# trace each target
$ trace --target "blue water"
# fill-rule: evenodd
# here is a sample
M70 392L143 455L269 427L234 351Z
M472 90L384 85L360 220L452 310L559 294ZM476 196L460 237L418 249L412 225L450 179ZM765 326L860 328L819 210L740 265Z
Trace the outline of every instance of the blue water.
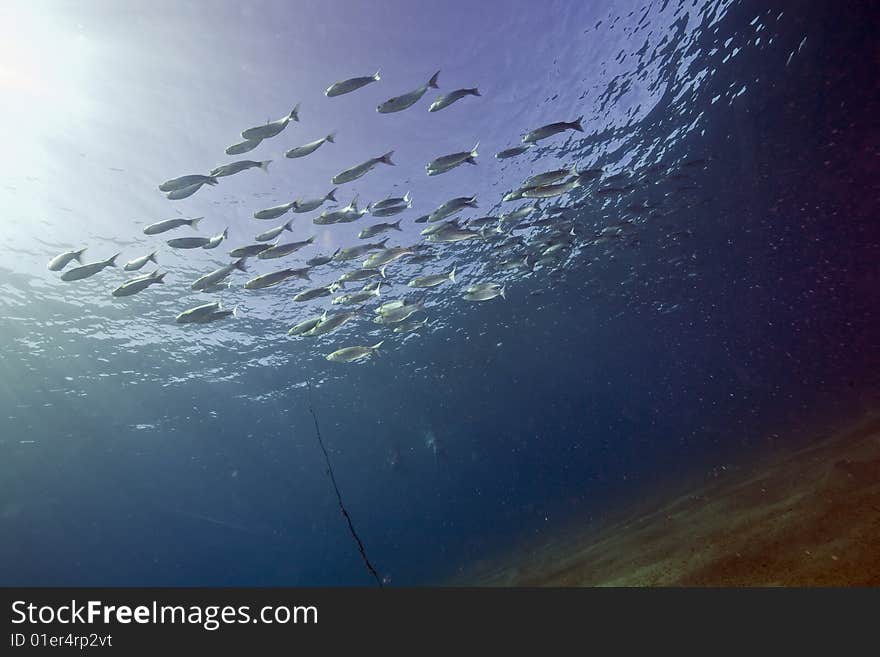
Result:
M660 484L708 473L862 408L878 384L878 284L876 23L859 5L743 2L568 2L545 3L307 2L208 3L10 3L1 10L0 143L7 144L0 177L0 583L122 585L368 585L372 583L338 509L308 409L307 385L347 508L382 578L394 585L442 583L523 542L551 536L574 521L599 520L624 502L651 496ZM314 213L295 215L293 240L315 235L317 244L281 261L253 261L250 274L234 273L221 302L241 316L205 326L178 326L175 314L218 297L188 290L193 279L227 262L226 252L285 220L255 222L252 212L296 198L322 196L339 170L394 149L397 167L380 167L336 194L343 206L357 193L363 203L410 190L415 202L389 243L407 246L419 240L417 218L451 197L477 194L480 216L519 206L499 199L528 175L565 166L604 169L605 179L542 205L575 224L573 245L557 263L530 271L494 272L498 246L476 241L437 247L438 261L428 266L394 262L381 301L402 297L412 276L458 268L457 282L427 291L429 328L404 337L362 318L319 340L288 338L286 329L330 306L327 298L296 305L299 280L254 293L241 287L248 278L353 244L369 216L349 225L313 226ZM143 225L177 215L206 217L200 236L229 229L229 238L217 251L159 252L166 283L120 301L108 293L126 277L115 268L78 283L63 283L45 264L59 252L88 245L88 262L122 251L122 263L190 230L147 238ZM244 171L179 202L164 199L157 184L232 160L223 153L244 128L283 116L299 101L301 120L241 159L274 159L267 173ZM532 128L582 116L585 130L552 137L520 157L501 162L492 157ZM404 113L379 115L376 104L421 85L439 68L441 86ZM424 162L469 147L480 141L478 162L429 179ZM326 362L330 350L385 340L380 356L355 365ZM379 69L382 81L331 100L321 92L334 81ZM460 299L465 287L481 279L505 283L507 298L474 304ZM425 110L437 94L476 85L481 92L434 114ZM305 159L287 160L282 152L335 130L339 136ZM356 262L313 270L314 285L329 283ZM616 238L597 239L608 226L621 228Z

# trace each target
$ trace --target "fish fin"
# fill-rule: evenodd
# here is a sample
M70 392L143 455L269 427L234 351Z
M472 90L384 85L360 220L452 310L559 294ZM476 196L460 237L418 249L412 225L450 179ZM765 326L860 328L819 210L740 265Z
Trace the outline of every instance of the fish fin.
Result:
M383 163L387 165L395 166L395 163L390 159L394 152L395 151L391 151L386 153L379 158L379 162Z
M314 243L315 237L316 236L312 235L305 241L309 244L310 244Z
M578 131L583 132L584 132L583 128L581 124L582 120L583 120L583 116L580 116L580 117L570 124L572 128Z
M292 227L291 227L293 220L294 219L292 219L288 221L283 225L282 230L286 230L287 231L292 232Z
M477 165L477 163L475 159L475 156L471 156L467 158L466 158L465 162L466 162L473 165Z
M382 345L384 342L384 340L381 341L369 348L374 351L375 351L379 349Z
M477 202L477 198L478 197L474 196L468 201L468 205L471 207L478 207Z
M298 273L298 276L307 281L311 281L311 279L308 272L308 268L303 268L305 269L301 269Z
M403 231L400 227L400 222L401 224L402 219L400 219L395 222L391 223L390 226L393 229L400 231Z
M479 140L474 146L471 151L471 158L476 158L478 155Z
M380 291L382 283L380 282L377 286L375 290L375 296L380 296Z
M386 270L387 265L384 265L379 271L383 279L386 278L385 270Z
M385 248L385 245L389 239L390 238L386 237L385 238L379 241L378 244L382 247L380 248Z
M374 75L372 76L374 81L379 81L381 80L380 73L381 69L378 69Z
M289 119L298 122L300 121L298 113L300 108L300 103L297 103L296 105L290 113L289 115Z
M481 93L480 93L478 88L475 88L477 87L467 90L469 94L476 96L481 96Z
M84 253L87 249L89 247L85 247L77 252L74 256L74 259L78 261L76 262L82 263L82 257Z
M500 289L500 294L506 301L506 286L502 286L501 291Z
M332 143L336 143L335 142L336 131L334 131L330 133L325 137L325 141Z
M412 201L411 192L407 191L403 197L404 201L408 208L412 208Z
M228 237L228 227L225 227L222 233L222 238L225 239Z
M157 257L156 259L157 253L157 251L153 251L148 257L148 260L158 264Z
M437 82L438 77L441 71L437 71L430 79L427 84L428 87L433 88L439 88Z
M105 262L109 265L107 266L112 266L116 267L116 259L119 257L120 253L117 253L106 261Z
M272 160L266 160L268 161L263 161L259 163L259 168L265 172L269 171L268 170L268 167Z
M449 276L449 280L454 283L455 281L456 283L455 277L456 269L455 265L454 265L451 272Z
M234 263L234 267L239 270L242 271L247 271L246 260L246 258L241 258Z
M219 180L214 176L210 176L205 182L210 185L214 185L218 184Z
M160 274L155 276L154 277L156 281L156 282L165 284L164 283L164 279L168 272L164 272Z
M205 218L203 217L196 217L198 218L193 218L190 222L190 227L195 230L198 230L197 225Z
M324 199L325 201L330 200L336 202L337 200L335 196L335 192L336 192L338 188L333 188L332 190L325 195Z

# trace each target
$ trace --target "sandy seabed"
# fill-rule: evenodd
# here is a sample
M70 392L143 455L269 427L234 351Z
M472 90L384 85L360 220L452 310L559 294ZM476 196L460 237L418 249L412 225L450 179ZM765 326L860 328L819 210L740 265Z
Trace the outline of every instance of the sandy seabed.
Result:
M632 507L617 521L589 531L571 531L541 546L533 547L490 564L482 563L474 574L455 584L490 586L880 586L880 414L873 413L847 428L794 451L765 456L747 468L675 496Z

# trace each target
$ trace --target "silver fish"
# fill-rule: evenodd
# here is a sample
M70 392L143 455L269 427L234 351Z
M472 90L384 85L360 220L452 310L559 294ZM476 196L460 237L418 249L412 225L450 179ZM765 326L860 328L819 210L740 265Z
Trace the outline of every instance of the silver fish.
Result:
M476 230L481 230L498 224L500 220L499 217L493 216L486 216L468 220L466 223L467 227Z
M459 229L460 227L457 219L455 220L450 220L439 223L430 224L420 231L420 234L424 236L429 236L442 231Z
M107 260L91 263L70 269L62 273L60 278L64 281L73 281L80 280L91 277L100 272L107 267L116 266L115 261L120 254L116 254Z
M315 237L312 236L305 240L283 244L276 244L258 254L258 259L271 259L283 257L293 253L314 242Z
M376 309L376 317L372 320L376 323L385 324L394 324L406 320L412 315L424 309L424 299L419 298L415 300L401 300L397 303L393 302L386 303Z
M215 248L220 245L220 243L228 237L228 226L222 232L215 236L211 237L208 243L204 245L203 249L209 250Z
M326 142L335 143L335 137L336 133L332 132L324 137L286 151L285 156L288 158L298 158L306 156L312 153Z
M329 333L338 329L346 323L359 315L361 311L361 307L353 310L340 312L328 316L326 312L320 323L316 326L302 335L309 337L318 337Z
M263 289L277 285L290 278L295 277L304 280L309 281L308 268L302 268L298 269L286 269L265 274L254 278L246 282L244 286L247 290Z
M477 88L471 88L467 89L461 89L442 95L438 96L436 100L431 104L428 110L430 112L435 112L445 108L452 104L458 100L469 95L476 96L482 96Z
M299 293L293 297L293 301L298 302L303 302L331 295L337 288L334 283L329 285L310 289Z
M263 232L254 237L256 242L263 242L270 241L277 237L285 230L292 232L291 226L293 221L292 219L282 225Z
M168 180L159 185L159 190L163 192L169 192L181 189L195 185L200 185L205 184L216 185L219 181L212 175L205 175L195 174L193 175L188 175Z
M572 122L559 122L546 125L531 131L522 137L523 143L535 143L541 140L568 130L575 130L580 132L584 132L581 123L584 117L580 117Z
M336 82L329 86L324 92L326 97L334 97L349 93L361 88L371 83L381 79L379 69L371 76L356 77Z
M268 244L253 244L235 248L229 252L229 256L235 258L244 258L256 256L272 246Z
M416 277L408 282L408 287L427 288L431 288L442 284L447 281L455 283L455 275L456 269L454 265L451 272L447 274L438 274Z
M371 268L363 268L343 274L337 281L340 285L350 282L358 282L379 276L384 279L385 277L385 268L383 267L379 269Z
M327 264L332 261L340 249L337 249L333 254L329 255L322 255L316 256L306 261L306 265L310 267L314 267L321 266Z
M441 230L426 237L426 240L433 243L450 243L462 241L470 239L483 238L483 234L481 232L464 229L451 228L446 230Z
M341 304L345 305L362 304L368 301L373 297L376 297L380 295L381 284L372 290L362 290L352 293L345 294L334 298L331 303L335 305Z
M401 205L411 207L412 203L412 198L409 191L402 197L392 197L379 201L371 203L368 207L372 210L375 209L379 209Z
M334 258L335 261L346 261L356 259L372 250L382 250L386 248L385 245L389 238L384 238L378 242L359 245L339 249Z
M211 238L207 237L185 237L183 238L177 238L169 240L166 242L171 248L180 249L188 249L203 248L211 242Z
M260 220L269 220L277 218L283 215L292 209L296 205L296 201L291 201L291 202L253 212L253 218Z
M234 262L217 269L199 278L191 285L191 289L196 290L204 290L217 284L229 276L234 270L247 271L244 257Z
M575 166L569 169L559 169L545 172L531 176L522 183L521 189L526 189L532 187L537 187L549 185L557 182L569 176L577 176L580 174Z
M369 239L388 230L393 230L402 231L400 224L402 220L391 223L378 223L363 229L359 232L358 237L360 239Z
M392 331L395 333L407 333L416 331L428 324L428 317L420 321L405 321L397 324Z
M440 71L437 71L430 79L427 83L414 90L397 97L393 97L382 103L377 108L377 112L382 113L390 113L402 111L412 106L427 92L428 88L438 88L437 81Z
M198 217L192 219L176 218L165 220L146 226L143 230L144 234L150 235L154 235L163 233L181 226L187 225L196 230L199 223L204 217Z
M508 159L522 154L529 150L532 144L527 144L503 150L496 154L495 157L498 159Z
M485 301L493 299L499 296L506 299L505 287L499 284L493 283L479 283L468 288L463 296L464 300L475 301Z
M372 346L355 346L343 348L326 355L327 361L345 363L354 362L364 360L370 357L380 348L384 341L382 341Z
M450 200L444 203L435 210L429 216L428 221L432 223L442 220L457 213L467 207L476 208L477 207L476 195L469 197L458 197Z
M338 190L334 188L323 197L321 198L302 200L296 200L293 208L293 212L298 213L308 212L317 208L327 201L332 201L336 202L335 192Z
M471 151L455 153L437 158L426 164L426 171L428 176L434 176L448 171L466 162L470 164L476 165L476 158L478 155L479 142L477 142Z
M203 183L197 183L192 185L171 191L165 194L166 198L170 200L181 200L189 197L196 193L203 185Z
M299 117L298 112L301 105L298 103L288 115L275 121L268 122L263 125L250 128L242 131L241 135L243 139L250 140L259 139L261 140L273 137L285 129L290 121L299 121Z
M391 166L395 165L391 158L394 152L393 150L378 157L370 159L360 164L354 166L341 172L332 178L332 183L337 185L353 181L361 177L374 168L377 164L382 163Z
M242 160L219 166L215 168L210 172L212 176L219 177L233 175L251 168L259 168L264 171L267 171L271 160L261 161Z
M327 225L341 223L348 223L356 220L367 213L367 209L358 210L357 205L357 194L352 200L349 205L339 209L324 210L322 213L313 219L313 223L317 225Z
M152 262L158 265L157 258L157 252L154 252L131 260L125 263L123 267L123 271L135 271L139 270L149 262Z
M414 247L390 247L371 255L363 262L363 267L368 268L380 267L400 258L414 253Z
M48 270L53 271L60 271L69 263L74 260L81 263L83 254L86 250L87 247L82 249L74 251L69 251L61 254L53 258L47 265Z
M112 291L112 296L116 297L129 296L133 295L145 289L151 285L157 283L163 283L166 273L159 273L158 270L146 275L128 280Z
M256 148L262 141L261 137L256 139L246 139L230 146L225 149L225 153L228 155L236 155L248 152Z
M288 336L299 336L310 331L314 328L321 322L325 320L327 316L327 312L325 311L322 316L311 318L297 324L288 330Z
M176 323L194 323L197 317L204 315L209 315L220 310L220 302L216 301L191 308L184 311L177 315L175 319Z
M236 306L231 310L219 310L209 314L197 316L191 323L205 324L224 319L230 316L237 317L238 310L238 306Z
M540 199L557 197L569 192L577 187L581 185L580 179L576 177L564 182L539 186L529 187L523 191L523 198L531 198Z
M230 288L230 284L228 281L226 281L213 284L199 290L204 293L212 293L221 292Z

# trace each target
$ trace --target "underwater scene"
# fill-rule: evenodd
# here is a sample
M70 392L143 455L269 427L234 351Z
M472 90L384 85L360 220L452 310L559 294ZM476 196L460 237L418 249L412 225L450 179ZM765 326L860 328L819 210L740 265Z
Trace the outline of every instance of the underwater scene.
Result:
M429 2L326 0L192 1L14 0L0 5L0 403L0 584L31 586L309 586L880 585L880 93L877 10L867 3L652 0Z

